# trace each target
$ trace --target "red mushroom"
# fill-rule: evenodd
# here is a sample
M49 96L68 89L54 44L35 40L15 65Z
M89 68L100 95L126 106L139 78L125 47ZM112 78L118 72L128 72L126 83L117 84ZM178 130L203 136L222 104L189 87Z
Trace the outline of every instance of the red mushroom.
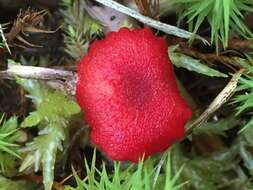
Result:
M167 46L165 40L162 38L154 36L148 28L131 30L124 28L116 32L112 32L107 35L105 39L93 42L87 54L82 58L78 67L78 79L76 91L76 96L77 100L85 114L85 117L91 129L90 135L92 142L98 146L103 152L113 160L130 161L137 162L143 155L146 157L155 153L164 151L174 142L183 138L184 134L184 125L191 116L191 110L180 95L177 87L172 65L167 53Z

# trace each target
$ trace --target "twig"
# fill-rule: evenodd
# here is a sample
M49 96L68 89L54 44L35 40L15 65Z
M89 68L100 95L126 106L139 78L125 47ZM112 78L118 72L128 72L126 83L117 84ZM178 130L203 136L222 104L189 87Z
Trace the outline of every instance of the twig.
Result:
M204 112L193 122L187 130L186 133L188 135L192 133L195 128L200 127L203 123L207 121L209 117L225 103L227 102L232 95L237 86L238 81L240 77L243 72L243 68L233 75L233 76L229 82L226 86L218 95Z
M249 39L245 40L241 39L231 39L228 44L228 48L233 49L239 50L241 49L245 50L246 49L250 50L252 49L253 41Z
M107 6L134 18L143 23L157 29L169 34L177 36L183 38L191 38L193 34L194 33L189 32L174 26L160 22L148 17L142 15L134 10L131 9L116 2L112 0L95 0L98 2L106 6ZM206 44L210 44L207 40L202 37L198 35L196 35L196 38L202 40L202 42Z
M183 47L181 47L176 50L181 53L182 53L191 57L197 58L207 62L211 61L212 62L217 61L221 63L222 63L228 67L233 70L235 70L235 68L241 68L241 65L234 61L234 60L227 56L222 55L218 55L214 53L202 53L189 48Z
M0 71L0 79L15 79L15 77L26 78L24 79L44 80L49 85L54 88L57 89L65 90L68 94L73 95L75 94L75 85L77 77L75 73L71 71L69 71L54 69L39 67L29 66L13 65L9 65L7 70L4 71Z
M11 52L7 42L7 40L4 35L2 26L0 23L0 35L5 46L9 53L10 55L11 53Z
M5 71L1 71L0 73L0 77L2 73L6 73L7 75L8 76L13 77L17 76L23 78L29 79L44 80L67 80L73 77L73 72L69 71L60 70L47 68L31 66L12 65L9 65L7 70Z

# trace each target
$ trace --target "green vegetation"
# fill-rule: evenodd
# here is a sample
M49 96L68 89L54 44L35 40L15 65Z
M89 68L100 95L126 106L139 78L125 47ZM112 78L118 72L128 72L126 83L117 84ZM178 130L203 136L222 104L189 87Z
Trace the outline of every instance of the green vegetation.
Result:
M104 37L106 25L89 14L84 0L64 0L58 5L52 5L46 1L42 4L31 3L32 8L25 12L25 6L16 4L18 8L24 8L14 19L12 14L15 7L6 7L6 15L2 15L0 8L0 17L6 18L12 16L7 26L6 20L0 18L0 166L0 190L12 190L19 189L33 190L37 189L76 190L213 190L253 190L253 184L253 73L252 28L253 0L160 0L160 7L149 5L159 0L136 0L126 5L142 12L149 7L147 12L152 11L152 7L158 7L162 13L160 21L174 23L192 33L190 41L153 30L155 34L167 39L169 45L168 54L175 67L175 73L180 84L180 88L185 99L192 104L193 114L192 120L186 125L186 129L193 128L180 142L176 142L169 150L133 164L126 162L117 162L109 160L99 149L95 149L89 138L89 128L84 119L86 113L81 113L79 107L72 96L65 93L66 81L60 78L52 80L35 80L31 77L26 78L9 76L8 72L4 72L10 63L20 64L27 66L47 67L74 71L79 59L86 54L91 43ZM228 83L236 89L224 95L225 105L215 104L213 109L220 108L213 113L207 113L207 119L198 127L192 126L205 110L222 91ZM130 27L142 27L143 24L128 18L124 22ZM229 81L233 73L242 73L238 83L234 81ZM211 46L206 45L196 38L196 34L211 42ZM45 7L49 10L41 13L35 12L38 7ZM0 0L0 7L5 3ZM134 3L139 1L139 7Z

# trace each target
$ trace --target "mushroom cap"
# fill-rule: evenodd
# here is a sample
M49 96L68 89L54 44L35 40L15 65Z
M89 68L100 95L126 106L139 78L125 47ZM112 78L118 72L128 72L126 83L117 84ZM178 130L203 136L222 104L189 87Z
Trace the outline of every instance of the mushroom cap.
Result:
M191 116L191 110L180 95L176 83L175 76L171 62L168 56L167 47L165 40L152 34L151 30L147 28L130 30L126 28L122 28L117 32L112 32L107 35L105 39L96 41L91 45L89 51L81 60L78 66L78 78L76 92L76 99L84 112L86 120L91 130L90 135L92 142L110 158L116 160L137 162L144 155L145 158L152 154L166 150L172 143L181 139L184 137L184 125Z

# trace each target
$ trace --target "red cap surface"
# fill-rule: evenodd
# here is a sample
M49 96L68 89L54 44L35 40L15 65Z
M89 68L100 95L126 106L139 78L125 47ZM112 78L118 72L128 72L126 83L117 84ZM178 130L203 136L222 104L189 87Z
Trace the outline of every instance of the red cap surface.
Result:
M155 153L164 151L174 142L184 138L184 125L191 116L191 111L179 93L176 82L171 62L168 56L166 43L164 39L157 37L147 28L130 30L126 28L122 28L117 32L113 32L108 34L105 39L93 42L87 54L82 58L78 67L78 79L76 91L76 98L84 113L91 130L90 136L93 143L97 145L107 156L114 160L131 161L136 162L144 155L146 157Z

